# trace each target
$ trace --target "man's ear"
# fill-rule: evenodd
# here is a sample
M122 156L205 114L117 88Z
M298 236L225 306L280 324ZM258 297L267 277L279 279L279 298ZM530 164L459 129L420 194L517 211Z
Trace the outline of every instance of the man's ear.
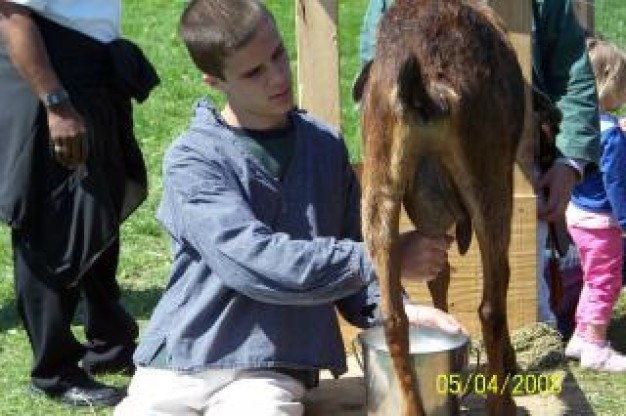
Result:
M206 74L203 74L203 80L205 84L214 89L221 91L223 91L223 80L216 76L209 74L204 73Z

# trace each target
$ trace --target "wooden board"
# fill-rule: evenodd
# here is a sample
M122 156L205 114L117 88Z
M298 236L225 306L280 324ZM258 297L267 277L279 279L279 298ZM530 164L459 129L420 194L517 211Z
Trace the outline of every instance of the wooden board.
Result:
M595 17L594 9L595 7L594 0L575 0L574 3L575 10L580 22L585 29L591 33L594 33L595 29L595 23L594 25Z
M299 106L339 129L341 113L340 109L339 74L338 36L337 32L338 12L337 0L296 0L296 21L298 62L297 67Z

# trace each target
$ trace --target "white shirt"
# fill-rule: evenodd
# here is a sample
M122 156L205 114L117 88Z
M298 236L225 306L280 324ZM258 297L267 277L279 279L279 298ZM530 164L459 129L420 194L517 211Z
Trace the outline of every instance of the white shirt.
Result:
M60 25L80 32L103 42L109 42L121 36L121 0L9 0L10 2L27 7L36 13Z

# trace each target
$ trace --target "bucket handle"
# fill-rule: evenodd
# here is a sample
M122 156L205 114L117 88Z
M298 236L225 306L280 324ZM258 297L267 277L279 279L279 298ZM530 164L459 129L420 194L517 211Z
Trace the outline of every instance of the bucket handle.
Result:
M479 373L480 369L480 363L481 353L479 347L475 346L470 343L470 351L476 354L476 366L474 371L469 374L469 378L465 385L472 386L473 381ZM467 389L460 397L460 400L464 400L470 393L472 393L471 389Z

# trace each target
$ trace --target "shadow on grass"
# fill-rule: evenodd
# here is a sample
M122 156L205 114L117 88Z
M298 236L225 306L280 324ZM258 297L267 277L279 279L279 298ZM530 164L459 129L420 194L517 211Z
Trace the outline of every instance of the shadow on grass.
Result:
M154 308L162 293L162 288L158 287L152 287L139 290L127 289L123 290L122 297L122 302L127 311L138 320L145 320L150 317ZM21 321L18 315L16 301L13 299L0 305L0 332L4 332L13 329L21 328ZM75 323L79 323L83 320L81 318L82 310L81 305L79 305L76 315Z
M163 292L163 288L161 287L152 286L144 289L124 289L122 295L122 302L127 311L138 320L145 320L150 317L155 307Z
M609 327L607 338L611 342L611 346L616 350L622 353L626 353L626 316L622 316L616 319L612 319L611 323Z
M568 370L563 381L563 391L559 397L565 409L562 414L567 415L574 415L591 416L596 414L591 406L584 393L581 389L573 374Z
M17 328L21 323L17 311L16 300L12 299L7 302L2 304L0 308L0 332L8 331L8 330Z
M339 379L326 379L320 380L319 386L308 393L305 402L305 416L364 416L367 414L365 394L365 389L363 381L363 377L351 377L347 376Z

